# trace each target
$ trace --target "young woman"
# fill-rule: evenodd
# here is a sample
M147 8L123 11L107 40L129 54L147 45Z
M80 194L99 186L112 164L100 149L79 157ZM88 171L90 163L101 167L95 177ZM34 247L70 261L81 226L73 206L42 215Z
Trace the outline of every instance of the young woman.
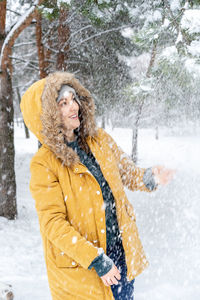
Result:
M80 84L73 74L64 72L56 72L33 84L22 97L21 108L26 125L36 136L42 145L31 161L30 167L31 173L30 190L35 201L36 209L38 214L50 289L53 300L93 299L100 300L122 299L133 300L134 280L148 265L138 233L133 209L124 192L124 185L133 191L137 190L149 192L157 189L158 183L165 184L171 179L174 172L161 166L146 169L137 167L125 153L118 147L113 139L102 129L96 127L94 116L94 103L89 91Z

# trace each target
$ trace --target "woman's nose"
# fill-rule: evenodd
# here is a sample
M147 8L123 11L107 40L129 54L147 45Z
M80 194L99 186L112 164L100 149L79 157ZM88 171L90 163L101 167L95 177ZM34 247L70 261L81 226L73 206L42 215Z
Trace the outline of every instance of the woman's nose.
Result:
M79 110L79 106L77 102L72 100L71 101L71 105L70 106L71 110L75 111Z

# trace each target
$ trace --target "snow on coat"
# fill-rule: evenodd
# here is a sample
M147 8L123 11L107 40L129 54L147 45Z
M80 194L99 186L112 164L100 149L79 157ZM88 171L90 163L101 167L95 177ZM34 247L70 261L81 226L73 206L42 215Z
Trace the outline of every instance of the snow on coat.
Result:
M94 120L94 102L88 90L83 87L73 74L64 72L55 72L33 84L24 94L20 106L26 125L36 136L42 144L41 147L31 160L30 169L31 173L30 190L34 199L39 221L49 284L53 300L71 300L75 299L108 300L114 299L110 287L105 286L94 269L88 270L88 265L98 256L102 249L106 252L106 230L104 202L99 184L85 166L81 164L78 155L64 143L64 133L61 122L61 118L58 112L56 100L59 90L63 84L67 84L75 89L81 102L80 112L82 120L80 130L81 134L80 141L84 147L88 146L100 165L102 172L112 191L116 204L117 218L124 248L127 266L127 276L129 281L141 273L148 264L138 233L134 211L125 194L124 185L133 191L137 190L149 192L142 180L145 169L136 167L130 158L118 147L113 139L101 128L97 129Z

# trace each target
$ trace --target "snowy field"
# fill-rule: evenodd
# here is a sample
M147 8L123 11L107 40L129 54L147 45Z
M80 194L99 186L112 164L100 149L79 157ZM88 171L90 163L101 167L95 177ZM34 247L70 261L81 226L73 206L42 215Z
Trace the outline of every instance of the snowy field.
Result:
M138 166L147 167L159 164L178 170L173 181L165 187L160 187L157 191L150 194L142 192L131 192L127 190L127 194L135 209L140 234L150 265L148 269L141 275L137 277L135 284L135 300L200 300L200 294L200 205L200 161L199 157L200 149L200 133L180 135L166 130L161 130L159 140L155 140L154 131L145 129L139 131L139 157ZM29 167L30 159L37 150L37 140L32 136L28 141L24 137L23 128L15 126L16 167L18 219L14 221L8 221L0 216L0 282L12 284L16 300L51 300L48 285L43 255L42 243L39 231L39 226L34 203L29 191ZM115 129L105 128L126 152L130 154L131 146L131 129Z

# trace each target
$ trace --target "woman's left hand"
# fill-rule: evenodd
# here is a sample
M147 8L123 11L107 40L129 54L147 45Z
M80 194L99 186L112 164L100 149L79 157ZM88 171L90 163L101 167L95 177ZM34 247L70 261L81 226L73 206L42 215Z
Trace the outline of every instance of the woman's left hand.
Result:
M152 167L152 173L154 174L156 183L163 185L165 185L170 182L173 178L173 176L176 172L176 170L174 169L168 169L163 166L157 165L159 166L156 166Z

